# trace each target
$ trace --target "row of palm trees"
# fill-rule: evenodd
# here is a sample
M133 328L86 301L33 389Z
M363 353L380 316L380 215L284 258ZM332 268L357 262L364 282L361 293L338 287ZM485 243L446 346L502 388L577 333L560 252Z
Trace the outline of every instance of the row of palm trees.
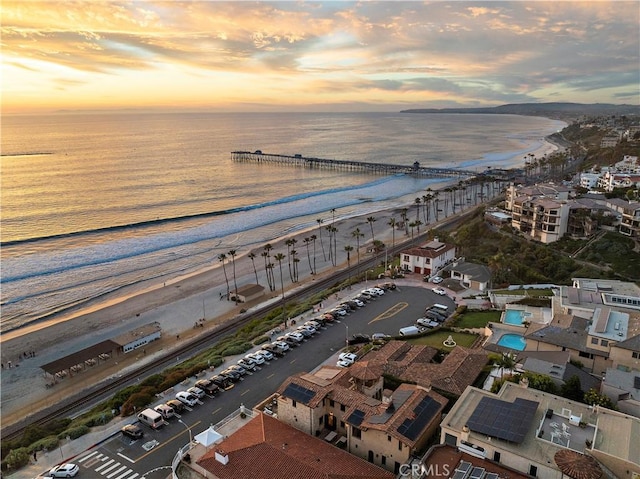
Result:
M392 216L386 224L392 228L392 248L395 247L395 229L404 228L406 235L414 239L414 229L419 234L421 225L430 223L432 212L436 222L439 220L439 213L444 213L446 218L450 210L455 214L455 203L463 204L466 197L471 202L467 195L468 190L473 190L474 206L478 197L482 199L489 196L491 183L486 179L474 182L461 182L456 186L439 191L426 190L425 195L415 198L416 214L415 220L409 221L409 209L405 208L400 211L401 222ZM287 269L291 283L299 283L299 264L301 260L297 249L298 239L290 238L285 241L287 249L286 254L279 252L274 254L272 243L265 244L260 254L263 258L263 268L269 290L274 292L278 287L274 271L277 263L279 273L279 284L284 302L284 277L283 262L287 259ZM319 240L324 262L330 261L333 266L338 264L337 251L337 237L338 229L335 224L335 209L331 209L331 223L323 227L325 220L319 217L316 221L318 226L317 233L304 237L302 242L305 246L310 275L317 275L317 241ZM226 267L230 262L232 269L233 287L237 293L236 263L237 250L233 249L225 253L218 254L218 259L222 264L227 290L227 298L231 298L230 282ZM357 274L359 274L361 240L365 235L358 226L349 234L355 240L356 246L349 244L344 246L348 268L351 269L351 253L355 250L357 257ZM371 215L365 219L369 225L372 244L376 247L374 224L379 219ZM258 271L256 264L257 252L251 251L248 256L252 263L256 284L259 284ZM326 249L323 239L323 230L328 233L328 244ZM445 204L443 210L439 206L440 200ZM234 299L237 305L238 298L236 293ZM483 194L486 185L488 194ZM497 191L502 189L499 182ZM451 201L452 209L447 208Z

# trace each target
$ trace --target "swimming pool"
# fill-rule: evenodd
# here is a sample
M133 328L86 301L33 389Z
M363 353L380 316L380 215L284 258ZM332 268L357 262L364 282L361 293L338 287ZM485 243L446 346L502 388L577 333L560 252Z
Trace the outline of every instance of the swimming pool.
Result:
M526 348L526 341L523 336L516 334L505 334L498 340L497 344L504 347L515 350L522 351Z
M514 325L522 325L525 317L527 315L524 311L520 310L506 310L504 316L504 323Z

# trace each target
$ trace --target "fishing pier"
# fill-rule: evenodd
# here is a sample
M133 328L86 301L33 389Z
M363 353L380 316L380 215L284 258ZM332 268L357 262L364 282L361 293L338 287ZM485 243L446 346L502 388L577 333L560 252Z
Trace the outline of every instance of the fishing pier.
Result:
M305 157L299 154L289 155L263 153L260 149L253 152L243 151L230 152L232 161L250 163L266 163L316 169L327 169L383 175L391 175L402 174L423 177L451 177L466 178L475 176L479 173L473 171L451 168L421 167L418 161L409 166L401 165L343 160L324 159L312 157Z

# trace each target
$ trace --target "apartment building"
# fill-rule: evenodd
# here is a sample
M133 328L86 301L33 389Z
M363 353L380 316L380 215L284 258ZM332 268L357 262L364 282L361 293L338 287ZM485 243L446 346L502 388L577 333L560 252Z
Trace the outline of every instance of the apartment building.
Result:
M400 267L403 271L407 271L430 276L434 274L446 265L455 259L456 251L455 245L443 243L436 238L434 240L422 246L405 250L400 253Z

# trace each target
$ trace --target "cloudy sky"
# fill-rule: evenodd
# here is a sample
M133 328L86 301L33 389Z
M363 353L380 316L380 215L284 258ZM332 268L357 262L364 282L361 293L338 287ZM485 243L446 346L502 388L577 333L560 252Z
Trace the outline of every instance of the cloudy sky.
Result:
M10 1L2 0L2 100L4 113L65 109L144 108L209 109L219 111L389 111L418 107L493 106L508 103L565 101L588 103L639 103L640 63L640 10L637 1L498 1L377 2L317 1L250 2L194 1Z

